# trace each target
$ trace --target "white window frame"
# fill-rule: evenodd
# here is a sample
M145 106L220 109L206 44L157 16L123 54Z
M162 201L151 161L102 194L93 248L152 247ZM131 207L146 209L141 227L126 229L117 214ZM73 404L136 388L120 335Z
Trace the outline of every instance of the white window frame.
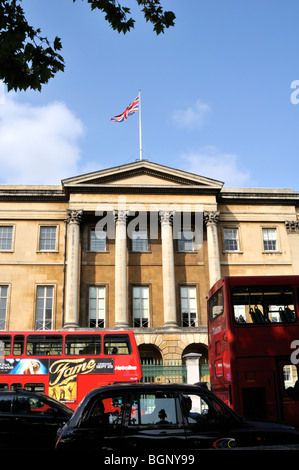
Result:
M89 286L88 291L89 305L88 309L89 321L89 328L104 328L106 325L106 286L100 285L102 286L92 285L94 286Z
M58 250L58 225L54 224L47 224L45 225L40 225L39 228L38 250L40 252L57 252ZM52 236L51 233L46 236L43 236L43 232L44 228L45 230L50 229L55 229L55 237ZM41 246L45 240L45 245L45 246ZM48 243L50 245L46 246Z
M191 228L190 230L182 230L177 232L177 251L180 252L191 252L196 251L196 247L194 238L195 236L194 232ZM189 234L185 238L185 233L186 235Z
M278 246L278 232L276 227L262 227L263 252L267 253L272 252L277 252L279 251ZM272 245L267 246L267 243L271 244L271 243L275 242L275 248L274 248L269 247ZM270 233L271 231L272 235L271 237ZM273 238L273 234L275 235Z
M240 250L239 227L223 227L223 239L224 251L227 252L239 252Z
M53 330L54 309L55 287L56 286L48 284L50 285L36 285L36 301L35 324L35 330Z
M88 251L91 252L106 252L107 250L107 234L106 230L102 229L100 230L96 228L96 226L92 227L90 227L88 233Z
M7 315L8 309L9 289L9 285L0 285L0 330L4 330L6 329ZM6 292L5 294L5 290L6 288Z
M148 233L147 229L142 229L138 230L132 231L131 237L131 251L136 252L143 252L148 251Z
M15 226L11 224L6 224L4 225L0 225L0 252L12 252L13 250L14 242L14 238ZM11 229L11 236L5 235L5 231L1 230L3 229ZM8 244L9 240L11 245L6 247L2 246L2 242Z
M146 327L150 326L150 319L149 300L150 290L148 285L136 285L132 287L132 300L133 322L133 327Z
M196 285L180 285L180 303L181 323L183 327L198 327L198 320L197 297L197 290ZM186 322L186 314L187 316L187 325Z

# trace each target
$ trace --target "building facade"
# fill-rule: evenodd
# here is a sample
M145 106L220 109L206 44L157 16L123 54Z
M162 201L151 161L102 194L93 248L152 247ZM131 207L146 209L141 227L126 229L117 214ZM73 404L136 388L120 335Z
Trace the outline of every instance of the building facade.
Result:
M208 357L206 296L211 285L223 275L242 275L299 274L299 193L281 189L226 188L222 182L145 161L140 161L67 179L56 186L0 186L0 330L119 329L134 329L142 359L180 359L187 353L200 353L204 359Z

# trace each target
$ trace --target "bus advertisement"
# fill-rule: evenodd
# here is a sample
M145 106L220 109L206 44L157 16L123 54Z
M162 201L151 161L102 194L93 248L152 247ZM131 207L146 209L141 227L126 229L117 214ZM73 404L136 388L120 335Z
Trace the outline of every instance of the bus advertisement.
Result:
M210 290L208 296L208 327L210 376L211 390L236 412L249 418L280 422L299 427L298 357L299 335L298 301L299 297L299 276L228 276L218 280Z
M78 331L74 332L66 331L48 331L14 332L2 331L0 335L0 389L13 389L18 388L45 393L75 409L88 391L99 386L120 382L139 382L142 377L142 372L139 354L134 335L132 331Z

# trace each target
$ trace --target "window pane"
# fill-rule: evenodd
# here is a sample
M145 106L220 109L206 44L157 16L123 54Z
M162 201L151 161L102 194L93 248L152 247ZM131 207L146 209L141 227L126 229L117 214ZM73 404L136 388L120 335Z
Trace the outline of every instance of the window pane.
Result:
M149 319L149 288L142 286L138 287L133 287L133 323L135 327L147 327Z
M53 310L54 290L53 286L37 286L36 312L36 316L35 329L37 330L48 329L52 329Z
M131 409L131 416L130 425L138 424L145 425L152 424L159 425L176 424L177 420L175 402L175 398L173 394L160 392L155 394L141 394L140 396L136 396L133 401L133 406Z
M13 227L5 226L0 226L0 250L11 250L12 248L12 243Z
M105 327L105 302L106 304L105 295L105 286L91 286L89 289L89 325L91 328L98 327Z
M92 251L105 251L106 249L106 231L93 228L92 227L90 231L89 250Z
M276 229L263 229L263 236L264 250L267 251L276 251L277 249L277 236Z
M183 231L178 232L178 251L193 251L194 249L194 234L192 230L187 230Z
M52 251L56 249L56 233L57 227L53 226L55 227L40 227L40 244L39 249L41 250L48 251Z
M141 231L136 231L132 233L132 251L147 251L148 245L147 235L147 231L145 230L139 230Z
M264 324L277 323L291 323L296 321L296 312L294 298L294 294L292 288L287 286L282 287L262 286L257 287L237 287L232 289L232 295L234 310L234 317L235 321L241 324L244 323Z
M234 251L239 250L238 233L238 229L230 228L232 229L225 229L223 230L224 236L225 250L230 251Z
M196 286L189 286L187 287L181 287L180 291L181 297L181 312L182 326L187 327L192 327L196 326L197 314Z
M83 354L92 355L97 355L101 354L101 335L67 335L65 342L65 354L70 355L85 355Z
M8 287L6 286L0 286L0 330L5 330L6 324L7 309L8 293Z

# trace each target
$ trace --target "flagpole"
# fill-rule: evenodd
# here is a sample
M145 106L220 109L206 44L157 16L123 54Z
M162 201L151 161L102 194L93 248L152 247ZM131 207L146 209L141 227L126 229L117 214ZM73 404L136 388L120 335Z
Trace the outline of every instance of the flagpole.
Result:
M139 144L140 160L142 160L142 137L141 120L141 92L139 89Z

